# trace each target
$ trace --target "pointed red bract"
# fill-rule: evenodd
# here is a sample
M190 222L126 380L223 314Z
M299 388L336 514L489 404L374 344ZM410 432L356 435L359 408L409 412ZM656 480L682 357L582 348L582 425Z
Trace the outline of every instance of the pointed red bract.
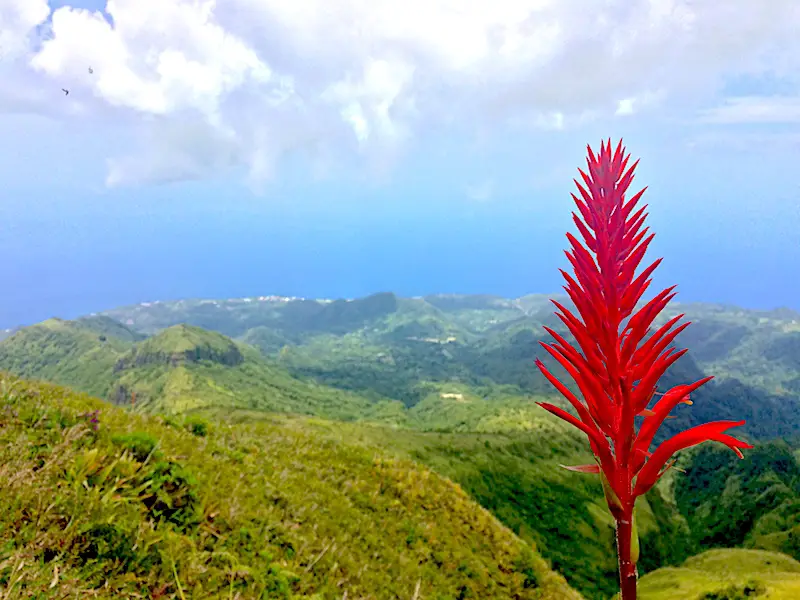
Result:
M545 328L556 342L542 346L576 383L579 394L573 393L538 360L537 366L576 411L577 417L549 403L539 405L586 433L600 466L571 467L584 473L601 471L625 510L632 510L636 497L648 492L669 465L674 452L705 441L722 442L738 453L751 446L722 432L745 421L720 421L691 428L661 443L652 453L650 447L658 430L673 408L681 403L691 404L689 395L710 380L711 376L689 385L678 386L664 393L653 406L657 383L666 370L687 351L675 349L672 344L689 323L678 325L683 315L675 316L652 333L653 323L675 295L673 287L665 289L635 311L652 281L651 276L662 260L658 259L637 274L654 235L645 225L647 206L637 206L644 189L625 200L638 160L628 167L629 160L621 141L613 151L609 139L596 155L589 146L586 171L579 170L578 195L571 195L578 209L572 216L580 237L568 233L569 250L565 253L573 272L561 271L566 281L565 291L575 306L575 314L556 301L557 314L575 341L575 345L550 328ZM644 417L637 432L636 416Z
M558 465L565 469L575 472L593 474L600 474L600 468L598 464L589 464L587 465L577 465L573 466L563 465Z

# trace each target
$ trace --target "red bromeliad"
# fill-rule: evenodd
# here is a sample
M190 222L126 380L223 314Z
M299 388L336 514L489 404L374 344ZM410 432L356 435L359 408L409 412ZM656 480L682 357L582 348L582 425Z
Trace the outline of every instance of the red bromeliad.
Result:
M742 457L741 449L752 446L723 432L733 427L743 425L745 421L718 421L690 428L661 443L651 452L650 447L658 428L679 403L691 404L689 395L713 377L707 377L689 385L679 385L665 392L651 408L659 378L687 351L670 346L676 337L689 323L674 327L684 315L676 316L650 335L654 320L675 295L673 286L659 293L638 310L634 310L652 281L650 277L662 259L635 274L654 235L644 226L646 205L634 210L645 189L626 200L624 195L632 182L637 161L626 170L629 158L620 142L613 154L610 140L601 146L597 156L588 148L588 174L579 169L585 188L575 179L581 198L572 195L580 214L571 214L585 245L568 232L571 250L565 253L574 270L574 277L561 269L567 283L565 289L577 311L577 316L555 300L557 315L577 341L578 349L551 328L544 327L556 341L542 346L574 378L583 402L537 360L537 367L577 411L577 417L547 402L539 405L586 433L597 464L567 468L580 472L600 474L609 508L617 523L617 542L622 600L633 600L636 596L638 541L634 520L635 498L646 493L675 461L669 461L675 452L708 440L724 443ZM644 417L637 431L635 425L636 416Z

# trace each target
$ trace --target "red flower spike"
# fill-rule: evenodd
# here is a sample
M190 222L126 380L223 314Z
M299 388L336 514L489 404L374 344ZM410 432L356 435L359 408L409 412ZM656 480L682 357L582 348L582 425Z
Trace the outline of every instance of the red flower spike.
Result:
M692 405L689 395L712 378L708 377L689 385L680 385L664 393L652 407L648 407L657 393L656 386L663 373L687 351L672 348L673 341L690 323L678 325L683 315L671 319L651 334L651 326L675 295L673 287L666 288L635 311L652 281L651 276L663 259L659 258L636 274L655 235L645 225L647 205L637 206L645 190L636 193L626 200L626 193L633 181L638 160L628 167L630 156L620 142L612 152L611 141L601 142L598 154L588 147L587 171L579 169L580 180L574 179L579 194L571 194L578 211L571 214L579 235L567 234L570 249L565 252L573 273L560 270L566 282L564 289L576 308L575 314L555 301L556 314L575 340L575 346L550 328L545 328L556 343L541 345L572 376L582 398L572 392L538 361L536 365L578 413L579 418L549 403L539 405L586 433L598 464L564 468L585 473L600 473L611 512L617 521L622 600L636 599L636 546L632 512L636 498L647 492L674 463L673 453L708 440L724 443L741 457L741 449L752 446L724 433L728 428L743 425L744 421L718 421L692 428L667 439L651 452L650 447L659 428L678 404ZM642 420L637 430L637 416Z

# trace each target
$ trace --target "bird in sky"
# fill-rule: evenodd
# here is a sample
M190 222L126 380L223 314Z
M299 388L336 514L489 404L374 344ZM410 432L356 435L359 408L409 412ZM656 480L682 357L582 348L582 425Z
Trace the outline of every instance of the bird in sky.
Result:
M64 96L69 95L69 90L62 88L62 90L65 94L66 95Z

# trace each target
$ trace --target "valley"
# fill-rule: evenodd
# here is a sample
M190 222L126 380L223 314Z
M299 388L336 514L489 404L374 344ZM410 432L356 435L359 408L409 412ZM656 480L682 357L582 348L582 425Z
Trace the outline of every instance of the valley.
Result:
M420 598L518 597L607 599L617 587L613 524L598 477L567 471L560 466L592 462L585 440L534 403L539 400L565 405L532 363L544 357L538 341L547 339L544 324L567 335L544 294L510 300L488 296L442 295L408 299L385 293L358 299L326 301L272 297L143 303L69 321L54 319L13 332L0 342L0 368L20 378L49 381L106 400L118 408L104 409L124 431L144 428L157 438L176 431L188 460L196 461L193 476L202 479L200 464L225 453L208 447L226 445L231 436L275 448L293 435L326 450L285 459L292 469L282 468L276 454L269 472L254 464L248 478L297 477L293 510L316 511L325 504L304 499L302 488L319 472L326 452L354 452L366 460L390 461L398 478L419 471L451 483L472 510L486 510L501 533L529 550L537 584L525 587L526 576L489 574L485 557L442 581L426 572ZM661 319L683 312L694 322L676 341L691 350L663 377L663 387L690 382L712 372L719 378L693 394L694 405L677 408L662 435L730 414L746 419L745 436L757 444L745 462L710 445L682 453L679 465L637 505L641 547L642 599L667 599L668 581L687 576L693 594L725 592L728 579L696 574L718 563L704 559L710 552L774 552L800 561L800 469L797 452L800 429L800 348L795 343L800 315L788 310L761 312L721 306L674 304ZM406 547L390 560L432 568L431 536L398 521L386 526L395 545L406 538ZM331 598L328 577L317 579L317 567L306 570L313 558L283 557L282 567L310 573L285 583L293 594L318 593ZM340 592L372 589L336 558ZM783 588L756 563L751 578L765 590ZM398 597L412 597L416 583L410 571L398 579ZM427 485L409 483L408 510L426 494ZM361 539L370 529L360 515L346 535ZM483 586L502 580L504 591L520 585L515 597ZM326 544L315 538L309 548L321 553ZM108 406L81 396L78 405ZM544 360L556 375L564 375L553 361ZM251 567L261 560L247 554ZM197 437L192 428L212 433ZM795 572L788 561L782 573ZM346 479L349 466L337 470ZM362 506L349 497L346 506Z

